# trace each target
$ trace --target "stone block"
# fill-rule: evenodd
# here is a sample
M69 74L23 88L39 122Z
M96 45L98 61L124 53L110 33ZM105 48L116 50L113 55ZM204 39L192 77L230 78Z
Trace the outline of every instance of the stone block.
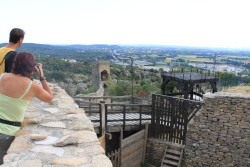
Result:
M73 149L71 154L75 156L81 156L79 157L85 156L89 156L91 157L95 155L101 154L105 154L105 153L103 149L100 145L93 145L89 146L81 148L76 148L74 151Z
M85 163L89 162L89 158L85 157L81 158L63 158L57 159L52 162L52 164L59 165L74 166L80 165Z

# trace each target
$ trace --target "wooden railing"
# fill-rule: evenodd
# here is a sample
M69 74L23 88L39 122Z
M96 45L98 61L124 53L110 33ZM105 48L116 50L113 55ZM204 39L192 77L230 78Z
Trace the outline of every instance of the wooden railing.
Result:
M117 150L113 151L115 152L111 151L112 152L107 154L107 155L109 159L110 159L113 166L114 167L121 167L121 153L120 149Z
M185 144L186 140L187 125L188 123L196 113L202 106L204 102L197 101L180 98L170 96L162 95L157 95L153 94L152 97L152 121L150 127L149 133L149 137L153 137L159 139L168 141L181 144Z
M123 131L135 130L139 130L143 129L146 122L150 123L151 121L152 105L134 104L118 104L112 103L114 104L105 104L105 126L107 130L112 131L112 129L111 129L113 125L118 125L123 127ZM135 128L137 129L132 129Z
M124 104L122 103L127 104L125 103L131 104L132 100L133 97L133 104L141 104L143 100L144 101L151 102L151 99L141 98L143 97L131 96L109 96L93 97L88 97L76 96L71 97L77 101L77 99L82 99L84 101L100 103L100 101L105 101L105 103L119 103Z
M140 130L145 126L142 124L148 123L150 124L149 133L149 137L152 137L172 142L181 144L185 144L186 140L187 124L202 106L205 102L191 100L187 99L170 96L152 94L152 105L136 104L129 104L124 102L114 103L104 103L106 101L100 101L103 103L98 103L89 101L78 101L79 106L82 107L85 105L85 110L86 114L90 115L94 114L100 116L90 120L93 122L99 122L100 125L98 134L99 132L102 136L108 132L120 132L119 126L123 126L123 131ZM101 99L110 98L112 97L79 97L85 99ZM131 96L113 97L111 99L125 99ZM115 100L110 100L113 102Z
M91 117L91 121L94 123L98 123L101 125L97 128L96 132L103 135L107 132L119 131L119 126L122 126L124 131L133 130L141 130L144 126L142 125L147 122L151 122L152 105L136 104L140 101L145 100L149 100L142 98L133 96L135 104L131 104L129 100L132 96L112 96L108 97L104 96L105 97L73 97L81 109L83 107L87 116L91 116L96 115L96 117ZM99 101L100 103L96 102ZM113 103L106 103L111 102Z

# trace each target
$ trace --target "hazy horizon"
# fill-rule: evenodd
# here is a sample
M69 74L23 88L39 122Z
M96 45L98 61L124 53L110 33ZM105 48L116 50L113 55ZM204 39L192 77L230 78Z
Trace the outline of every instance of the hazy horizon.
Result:
M18 0L2 1L1 5L6 7L1 10L2 15L7 14L1 21L5 25L1 27L0 36L0 43L4 43L8 42L10 29L17 27L23 29L26 33L24 43L31 43L57 45L79 44L88 45L93 44L138 45L165 45L180 46L203 47L242 48L249 47L250 32L249 34L250 25L247 21L250 14L248 8L250 1L246 0L184 0L118 0L105 0L107 1L97 0L90 1L86 0L74 0L70 1L64 0L48 0L40 1L26 0L20 1Z

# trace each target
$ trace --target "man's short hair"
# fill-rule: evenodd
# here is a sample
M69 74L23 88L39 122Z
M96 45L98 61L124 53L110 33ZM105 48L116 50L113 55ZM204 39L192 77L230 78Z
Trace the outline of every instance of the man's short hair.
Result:
M15 44L22 38L24 38L25 33L22 29L16 28L15 28L11 30L10 35L9 42L11 42Z

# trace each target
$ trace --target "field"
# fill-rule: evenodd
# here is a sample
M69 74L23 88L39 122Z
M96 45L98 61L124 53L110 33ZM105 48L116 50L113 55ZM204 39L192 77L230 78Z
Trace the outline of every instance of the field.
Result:
M236 93L249 94L250 96L250 86L234 86L236 87L231 87L231 88L223 92Z
M197 56L195 55L179 55L174 58L165 58L167 59L163 62L167 63L172 61L171 60L183 59L184 60L187 62L188 61L199 62L203 63L204 62L208 63L212 63L215 61L208 59L210 58L197 58Z

